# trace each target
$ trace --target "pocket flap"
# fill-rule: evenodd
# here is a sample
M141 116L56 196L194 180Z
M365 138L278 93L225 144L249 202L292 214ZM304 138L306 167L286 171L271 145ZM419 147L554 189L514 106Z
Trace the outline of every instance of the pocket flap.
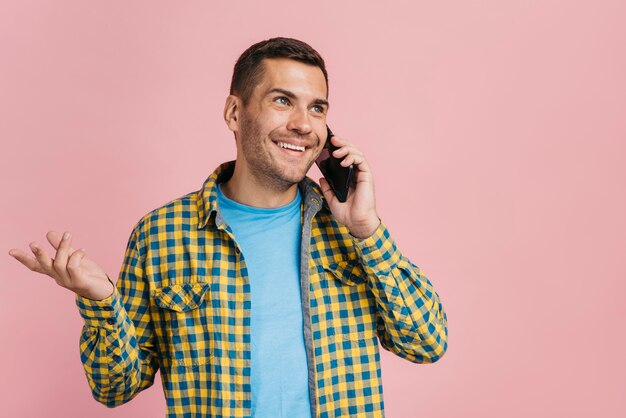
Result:
M365 272L357 259L353 260L343 260L337 263L330 264L323 268L331 273L343 283L349 285L355 285L365 281Z
M156 289L154 295L156 304L161 307L179 312L184 312L196 308L202 304L210 285L207 283L186 283L186 284L166 286L162 288Z

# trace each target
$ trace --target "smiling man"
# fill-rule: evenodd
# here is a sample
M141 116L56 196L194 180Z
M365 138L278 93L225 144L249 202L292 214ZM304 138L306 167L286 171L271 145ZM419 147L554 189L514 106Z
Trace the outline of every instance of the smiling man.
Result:
M413 363L433 363L443 355L447 347L447 317L432 284L410 260L402 255L376 211L373 176L363 154L351 143L340 137L331 137L343 166L355 166L355 180L344 203L338 200L323 177L318 183L305 176L325 145L328 104L328 78L322 57L306 43L291 38L274 38L253 45L241 55L235 66L230 94L225 101L224 118L236 141L237 160L219 165L200 188L142 216L132 232L117 283L113 285L104 271L81 250L72 249L70 234L48 233L47 239L57 252L53 260L37 242L30 243L34 257L14 248L10 254L32 270L51 276L59 285L75 292L77 305L85 323L81 336L81 357L94 398L110 407L125 403L153 383L156 371L160 369L169 417L382 417L384 408L378 341L383 348Z
M252 206L269 207L280 206L294 200L298 183L303 179L324 145L326 132L325 120L328 107L326 82L323 72L319 67L285 58L266 58L257 69L262 75L261 82L249 93L249 97L235 95L239 88L235 86L227 99L225 109L225 119L230 129L234 131L237 145L237 159L233 176L225 185L226 193L238 201Z

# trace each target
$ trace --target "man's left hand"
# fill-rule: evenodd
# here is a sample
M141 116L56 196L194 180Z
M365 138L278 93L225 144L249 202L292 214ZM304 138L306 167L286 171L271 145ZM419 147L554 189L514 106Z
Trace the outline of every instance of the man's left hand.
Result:
M380 224L380 219L377 214L375 204L374 182L372 173L362 153L350 143L334 135L330 141L340 149L334 150L333 157L343 158L341 165L345 167L354 164L353 180L354 184L350 185L346 201L340 203L325 178L320 178L319 182L323 193L332 213L337 220L346 226L354 237L361 239L371 236Z

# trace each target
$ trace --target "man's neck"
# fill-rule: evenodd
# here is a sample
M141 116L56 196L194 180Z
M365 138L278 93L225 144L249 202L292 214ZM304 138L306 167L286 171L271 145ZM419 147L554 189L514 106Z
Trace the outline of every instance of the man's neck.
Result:
M227 181L221 184L221 188L222 192L226 197L239 203L254 207L263 208L274 208L284 206L290 203L295 199L298 185L294 184L285 189L278 190L270 186L269 182L264 182L260 181L249 172L237 171L242 165L236 165L232 177Z

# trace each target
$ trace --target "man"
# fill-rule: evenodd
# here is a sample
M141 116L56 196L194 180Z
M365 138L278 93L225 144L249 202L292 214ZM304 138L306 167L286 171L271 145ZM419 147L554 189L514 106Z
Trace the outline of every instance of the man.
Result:
M15 249L9 253L32 270L49 275L60 285L77 293L76 301L85 323L81 336L81 358L95 399L111 407L125 403L152 384L156 371L160 368L169 417L300 417L383 416L382 384L377 341L386 349L414 363L431 363L442 357L447 347L447 317L430 281L400 252L376 212L373 176L363 154L344 138L332 137L343 166L355 166L355 181L345 203L339 202L323 177L318 185L305 175L325 145L328 104L328 80L323 58L308 45L295 39L275 38L255 44L243 53L235 65L230 94L225 101L224 119L236 138L237 161L222 164L209 176L200 190L178 198L142 217L131 234L117 285L81 250L72 249L70 234L48 233L48 239L57 252L53 261L37 243L30 244L35 258Z

